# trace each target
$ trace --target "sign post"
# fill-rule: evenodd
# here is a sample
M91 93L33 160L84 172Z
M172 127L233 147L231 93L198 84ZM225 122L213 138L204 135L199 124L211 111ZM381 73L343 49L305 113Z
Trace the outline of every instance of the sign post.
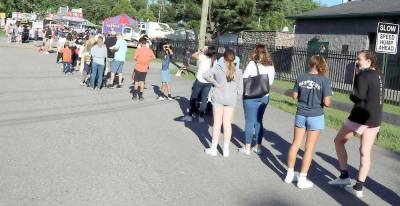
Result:
M395 24L389 23L379 22L377 28L377 38L376 42L375 51L378 53L383 53L383 57L382 70L386 79L386 74L388 59L388 54L396 54L397 52L398 43L399 29L399 24Z

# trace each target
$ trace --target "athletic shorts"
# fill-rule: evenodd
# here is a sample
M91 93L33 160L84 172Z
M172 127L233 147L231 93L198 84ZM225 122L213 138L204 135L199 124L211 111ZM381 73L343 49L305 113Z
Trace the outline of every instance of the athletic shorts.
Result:
M324 115L317 116L311 117L307 117L300 115L296 115L295 118L295 126L299 128L304 128L307 130L315 131L324 129Z
M134 81L137 82L142 81L144 82L146 78L147 72L142 72L135 70L134 71Z
M371 133L375 136L377 135L380 129L380 127L370 127L366 125L363 125L349 120L345 123L345 127L354 132L360 135L368 134L372 134Z
M161 70L161 81L164 82L169 83L171 79L170 78L170 70Z
M111 72L116 73L122 73L124 62L122 61L112 60L111 63Z

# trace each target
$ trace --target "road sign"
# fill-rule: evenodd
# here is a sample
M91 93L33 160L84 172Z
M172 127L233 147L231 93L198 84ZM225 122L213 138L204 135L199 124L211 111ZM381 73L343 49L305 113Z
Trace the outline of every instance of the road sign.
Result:
M377 28L377 38L375 50L377 53L396 54L397 52L398 43L399 29L399 24L396 24L379 22Z

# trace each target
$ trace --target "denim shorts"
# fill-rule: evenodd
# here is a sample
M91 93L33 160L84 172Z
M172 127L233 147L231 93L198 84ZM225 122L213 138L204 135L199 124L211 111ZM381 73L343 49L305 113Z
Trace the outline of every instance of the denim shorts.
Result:
M111 72L116 73L122 73L122 71L124 63L123 61L112 60L111 63Z
M171 79L170 78L170 70L161 70L161 81L167 83L169 83Z
M304 128L307 130L311 130L313 131L320 130L324 129L324 115L317 116L311 117L307 117L300 115L296 115L295 118L295 126L299 128Z

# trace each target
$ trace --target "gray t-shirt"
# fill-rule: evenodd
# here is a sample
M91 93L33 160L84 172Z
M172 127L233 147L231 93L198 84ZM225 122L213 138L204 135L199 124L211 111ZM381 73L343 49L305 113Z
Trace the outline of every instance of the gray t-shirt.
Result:
M297 115L301 115L303 116L310 117L319 116L324 114L323 107L323 98L327 96L331 96L332 92L330 82L328 78L318 75L308 73L304 73L299 75L294 86L293 90L298 93Z
M98 47L100 46L96 45L91 48L91 55L94 63L101 64L99 65L104 65L105 63L105 59L107 56L107 49L105 45L102 46L104 47Z
M238 98L241 98L243 93L243 83L242 74L241 70L235 70L234 79L228 82L226 77L227 73L227 67L219 64L215 64L213 68L210 69L203 74L203 78L209 82L213 84L213 86L212 103L218 104L226 106L235 106Z

